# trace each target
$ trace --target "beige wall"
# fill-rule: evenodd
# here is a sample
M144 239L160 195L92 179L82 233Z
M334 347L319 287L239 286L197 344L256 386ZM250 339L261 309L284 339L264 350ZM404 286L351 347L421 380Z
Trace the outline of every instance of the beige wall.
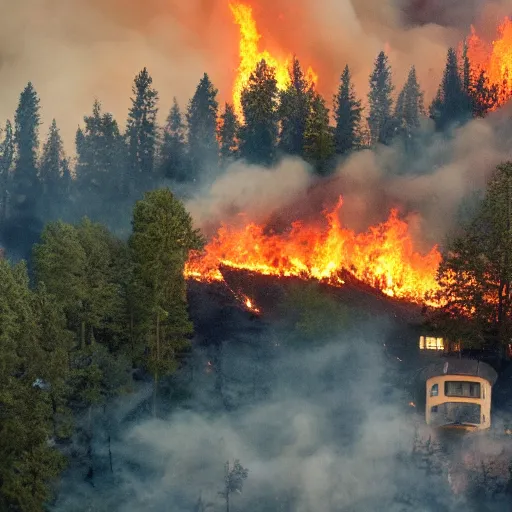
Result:
M426 382L426 406L425 417L427 425L431 423L431 407L448 402L467 403L471 403L480 404L481 410L480 425L474 426L478 429L488 429L491 425L491 384L486 380L480 377L463 375L451 375L450 374L430 378ZM450 381L476 382L480 383L480 399L471 397L448 397L444 395L445 382ZM431 396L432 385L438 384L438 396Z

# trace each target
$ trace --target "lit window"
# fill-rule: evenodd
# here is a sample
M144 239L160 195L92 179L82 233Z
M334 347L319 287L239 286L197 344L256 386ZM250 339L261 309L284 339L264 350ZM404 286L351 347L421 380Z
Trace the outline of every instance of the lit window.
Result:
M430 395L431 397L438 396L438 384L434 384L431 389Z
M438 351L444 350L444 342L443 338L439 337L430 337L420 336L419 345L420 350L440 350Z

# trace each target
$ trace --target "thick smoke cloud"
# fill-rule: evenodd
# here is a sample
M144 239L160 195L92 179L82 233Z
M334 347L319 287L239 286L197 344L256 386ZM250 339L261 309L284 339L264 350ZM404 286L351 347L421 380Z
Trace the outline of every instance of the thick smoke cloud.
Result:
M29 80L33 82L42 99L44 132L54 116L62 129L68 151L72 152L75 129L84 114L89 113L94 98L98 97L123 125L126 117L133 77L144 66L148 67L160 92L163 118L175 95L184 107L203 72L208 71L221 94L221 101L229 100L234 71L238 62L238 31L231 18L227 0L191 0L187 2L175 0L149 0L145 3L134 0L75 0L24 0L16 3L4 0L0 30L0 78L2 85L2 99L0 103L0 118L12 118L20 92ZM333 0L251 0L262 35L261 45L277 53L296 53L306 65L313 65L320 75L320 89L329 100L335 90L339 75L345 64L352 65L359 96L366 96L368 78L375 56L383 47L388 50L395 74L395 83L400 87L411 64L417 64L420 79L429 99L434 94L440 79L447 46L458 42L468 29L467 22L481 19L494 29L498 15L505 14L508 2L452 2L442 8L443 16L437 16L438 2L418 2L401 0L340 2ZM422 25L406 14L412 9L412 13L421 11L428 23Z
M509 125L510 107L505 107L485 118L474 120L454 130L451 134L437 133L427 125L416 151L412 154L406 152L399 141L393 146L357 152L341 163L331 178L315 182L310 176L307 164L299 159L286 159L272 170L236 163L206 191L187 203L196 224L210 234L221 221L236 222L236 214L243 213L256 222L286 227L296 220L318 220L321 212L334 206L341 194L344 200L341 215L344 226L359 232L386 219L391 208L398 208L401 217L407 220L418 249L427 251L435 244L443 244L445 237L457 224L461 204L469 197L483 192L489 176L497 164L511 158L512 132Z
M122 399L110 422L121 426L121 432L112 432L113 475L109 469L106 437L96 416L94 451L95 478L88 483L77 469L66 474L54 511L85 510L162 511L223 510L222 500L217 493L223 489L224 461L237 459L250 471L242 493L231 497L231 510L313 512L388 510L392 512L454 510L466 503L468 489L481 474L481 462L500 461L492 470L497 481L503 481L507 474L502 443L477 437L465 443L462 450L452 445L452 454L436 452L428 456L418 446L426 442L431 431L423 430L421 409L417 414L407 405L410 398L410 386L403 386L413 370L383 350L383 344L389 337L389 324L376 322L364 332L341 332L332 343L307 351L288 346L282 351L268 331L249 347L242 336L225 339L221 364L223 376L222 393L229 396L230 410L224 408L218 394L216 370L210 371L206 352L197 351L193 381L189 383L192 394L173 412L158 419L139 419L141 408L136 399ZM505 510L494 501L487 510L494 512ZM200 497L205 508L193 508ZM143 401L149 393L141 392L139 399ZM419 455L412 455L414 445Z

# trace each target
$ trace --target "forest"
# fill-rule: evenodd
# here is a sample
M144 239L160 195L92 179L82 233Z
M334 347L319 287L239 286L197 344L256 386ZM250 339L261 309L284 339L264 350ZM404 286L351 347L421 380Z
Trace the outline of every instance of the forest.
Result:
M164 126L157 125L159 95L146 68L134 78L131 106L123 128L97 99L76 133L74 157L67 156L55 119L40 146L40 100L32 82L21 92L14 118L5 122L0 147L0 239L4 254L0 266L0 510L31 512L49 510L58 492L58 477L75 461L65 447L78 436L90 459L98 415L118 398L136 392L140 381L149 382L152 390L147 417L159 418L159 395L187 368L196 349L184 270L190 250L200 251L207 241L184 206L184 200L211 183L237 160L270 168L286 156L302 157L318 180L327 179L345 158L378 145L399 146L411 160L421 153L427 123L433 123L436 131L450 137L455 128L496 110L506 91L488 82L484 73L474 74L466 53L450 49L437 96L427 108L414 66L397 95L386 53L378 53L370 78L366 109L353 86L349 66L344 67L329 111L328 102L309 83L298 60L294 57L287 89L278 91L274 69L261 60L241 93L242 120L231 103L219 109L217 90L206 73L184 111L175 99ZM471 201L471 210L443 246L443 259L438 274L439 290L435 298L442 307L426 311L426 322L478 348L490 344L504 350L511 338L512 240L510 230L512 211L512 163L504 162L495 169L486 190ZM366 320L314 294L297 293L298 317L285 329L304 339L305 345ZM426 444L401 461L399 476L405 482L411 464L437 479L443 470L431 457L436 448ZM227 466L222 497L227 503L251 474L238 460ZM419 504L410 496L400 496L401 510L413 510ZM495 496L508 496L510 483L493 490ZM333 326L325 333L317 318ZM293 510L291 497L284 506L278 510ZM87 475L92 479L93 467L89 461ZM449 510L448 505L438 502L439 510ZM290 335L284 345L294 345ZM478 489L490 486L486 480Z

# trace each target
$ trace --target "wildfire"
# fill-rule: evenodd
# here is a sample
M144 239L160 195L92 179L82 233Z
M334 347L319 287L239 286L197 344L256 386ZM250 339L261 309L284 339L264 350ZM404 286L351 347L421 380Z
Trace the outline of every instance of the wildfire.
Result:
M506 17L498 27L498 38L489 44L483 41L477 34L473 26L471 29L471 33L467 40L468 55L474 75L478 75L483 69L490 84L497 86L498 92L498 106L509 100L512 94L512 20Z
M242 91L251 74L261 60L265 60L267 64L275 68L277 86L279 90L285 89L289 83L289 67L292 61L292 57L279 58L275 57L268 51L259 49L259 41L261 37L258 31L251 7L245 4L232 2L229 6L235 21L240 29L240 36L239 51L240 61L233 87L233 102L235 110L240 120L243 116L241 105L241 99ZM310 66L306 73L307 78L310 83L316 85L318 78Z
M426 256L414 251L407 223L400 219L396 210L392 210L387 221L371 228L367 232L358 234L342 226L338 216L342 203L341 197L334 210L324 212L325 222L324 226L294 222L286 233L267 233L265 227L248 221L243 227L225 224L221 225L216 235L207 245L202 253L192 253L185 269L186 277L204 281L223 280L220 270L221 265L237 269L243 269L267 275L292 276L322 280L338 286L343 285L342 273L348 272L364 283L379 289L387 295L410 300L420 303L425 301L425 296L437 290L436 273L442 257L435 246Z

